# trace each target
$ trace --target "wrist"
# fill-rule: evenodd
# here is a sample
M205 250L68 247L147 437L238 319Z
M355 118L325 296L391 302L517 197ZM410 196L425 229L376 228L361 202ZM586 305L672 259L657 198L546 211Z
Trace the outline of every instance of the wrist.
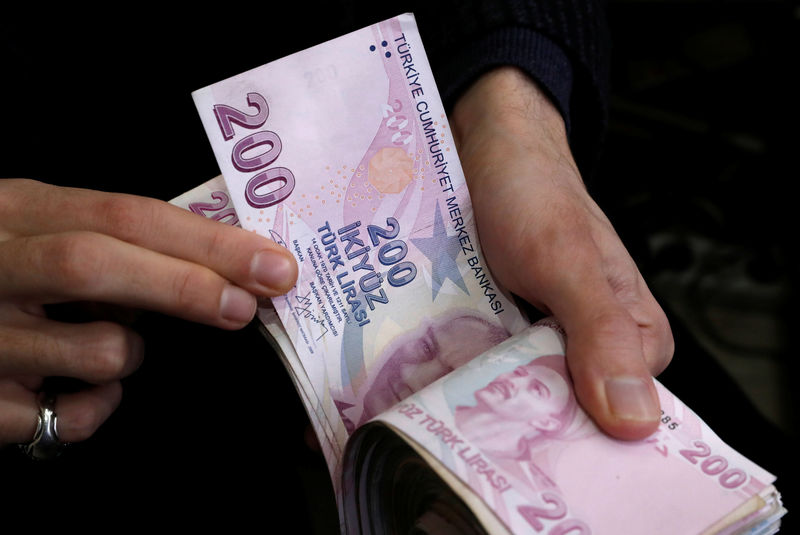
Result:
M532 122L538 126L552 130L554 134L562 134L566 141L566 131L563 118L558 110L538 84L521 70L512 66L500 66L482 75L456 102L453 113L453 121L457 131L471 124L477 123L488 118L516 128L530 127Z
M479 78L456 102L451 119L453 130L459 153L465 168L469 169L476 159L480 161L484 160L486 151L492 151L497 156L529 159L533 157L544 166L554 165L570 167L571 173L558 172L554 169L541 169L552 172L534 173L534 177L560 177L584 188L569 147L564 120L557 108L537 83L521 70L511 66L502 66L488 72ZM470 187L486 173L470 173L467 177Z

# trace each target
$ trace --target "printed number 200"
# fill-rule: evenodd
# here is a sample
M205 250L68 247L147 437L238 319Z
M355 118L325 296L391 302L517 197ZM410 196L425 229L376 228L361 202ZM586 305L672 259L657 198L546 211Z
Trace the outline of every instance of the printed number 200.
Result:
M281 139L274 131L262 130L248 135L235 143L231 155L232 162L235 168L242 172L261 171L248 180L245 195L248 204L257 209L263 209L285 200L294 191L295 179L292 172L284 167L265 168L277 159L282 149ZM263 126L269 115L269 108L265 98L258 93L252 92L247 94L247 101L249 105L256 108L256 113L248 114L227 105L214 105L213 112L226 142L234 137L234 124L253 130ZM249 157L245 154L258 148L262 148L262 152ZM268 186L275 188L267 192L258 191ZM281 186L273 187L275 182L280 182Z
M698 458L705 458L700 465L702 472L710 476L715 476L719 475L719 481L722 486L727 489L734 489L742 485L748 480L748 476L743 470L736 468L728 469L728 461L723 457L719 455L711 455L711 449L703 440L694 440L693 445L696 449L681 449L679 453L693 464L698 464Z
M546 491L541 493L541 498L548 506L544 507L540 507L525 505L517 507L517 510L530 525L538 532L544 531L545 527L543 523L540 519L555 520L562 520L567 514L567 505L558 494ZM566 519L553 526L547 531L547 535L591 535L591 530L584 522L574 519Z

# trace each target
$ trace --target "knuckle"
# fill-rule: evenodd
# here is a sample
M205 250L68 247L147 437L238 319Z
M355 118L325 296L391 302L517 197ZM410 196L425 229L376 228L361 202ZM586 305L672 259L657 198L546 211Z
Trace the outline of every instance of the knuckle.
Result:
M152 204L141 198L131 195L113 194L103 199L98 207L98 212L105 223L105 228L111 229L112 234L124 241L135 243L142 234L148 221L152 220L153 211Z
M68 344L63 343L59 338L45 334L37 333L29 337L29 344L27 348L26 364L24 369L37 372L41 371L45 372L49 371L50 362L67 361L72 357L72 351Z
M627 306L638 306L643 300L638 274L635 268L632 270L624 269L611 273L608 277L609 284L614 294L619 300L623 304Z
M673 356L675 345L669 321L665 313L649 292L642 304L634 312L638 324L642 333L645 363L652 375L658 375L669 365Z
M209 263L214 259L220 256L220 252L225 250L226 245L230 236L228 234L228 228L220 225L210 234L205 251L205 257Z
M86 440L91 437L101 424L103 419L97 407L92 404L82 404L72 408L68 416L68 421L63 422L62 426L67 428L67 437L69 442L80 442Z
M634 321L628 313L624 309L618 308L608 308L595 316L592 321L593 328L599 338L607 340L615 340L619 339L630 340L636 332L636 326Z
M209 270L200 267L190 266L176 273L172 281L172 306L179 310L190 312L191 311L197 311L207 300L209 295L218 295L220 291L215 291L215 280L216 276Z
M652 363L650 363L651 371L656 375L664 371L671 362L674 356L675 344L671 328L665 314L661 312L656 321L655 330L658 341L656 347L659 348Z
M109 323L103 325L88 339L83 347L83 367L88 379L98 382L104 382L121 378L125 375L130 349L124 330L121 326Z
M82 293L90 289L97 284L98 278L103 270L101 254L102 248L97 242L96 236L87 232L73 232L61 234L53 238L48 245L42 259L45 269L65 287Z

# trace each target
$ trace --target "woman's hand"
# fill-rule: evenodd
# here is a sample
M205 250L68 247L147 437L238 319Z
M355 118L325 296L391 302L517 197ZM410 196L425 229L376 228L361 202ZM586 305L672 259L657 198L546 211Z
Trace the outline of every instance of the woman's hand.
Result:
M661 372L673 357L673 339L665 314L652 296L636 266L605 215L587 193L568 146L564 123L559 113L531 79L513 67L502 67L485 74L458 100L451 120L472 199L481 242L492 272L503 285L544 312L554 315L564 327L568 336L567 359L579 401L603 430L616 437L626 439L643 438L656 429L660 415L658 399L650 376Z
M205 219L161 201L136 196L57 187L29 180L0 180L0 444L29 442L35 432L38 411L37 394L45 377L64 376L87 382L87 389L58 396L56 410L60 440L70 443L87 439L118 405L122 394L119 380L133 372L143 360L142 338L126 326L113 321L63 322L46 317L45 304L96 302L155 311L226 329L243 328L255 315L257 298L277 296L288 291L296 280L297 266L290 253L270 240L244 230Z

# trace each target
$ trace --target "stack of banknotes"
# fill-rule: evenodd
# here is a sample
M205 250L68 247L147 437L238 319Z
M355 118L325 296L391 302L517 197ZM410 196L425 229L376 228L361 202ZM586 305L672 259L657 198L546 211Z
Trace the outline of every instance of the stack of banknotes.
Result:
M564 360L565 337L555 318L532 324L489 272L479 244L469 196L448 124L413 16L406 13L196 91L193 97L223 174L172 201L195 213L265 235L293 252L300 269L294 289L258 310L259 321L288 369L319 439L334 485L343 533L528 533L549 535L775 533L785 511L773 483L775 478L722 442L700 418L656 382L664 417L658 431L641 442L622 442L604 435L578 405Z

